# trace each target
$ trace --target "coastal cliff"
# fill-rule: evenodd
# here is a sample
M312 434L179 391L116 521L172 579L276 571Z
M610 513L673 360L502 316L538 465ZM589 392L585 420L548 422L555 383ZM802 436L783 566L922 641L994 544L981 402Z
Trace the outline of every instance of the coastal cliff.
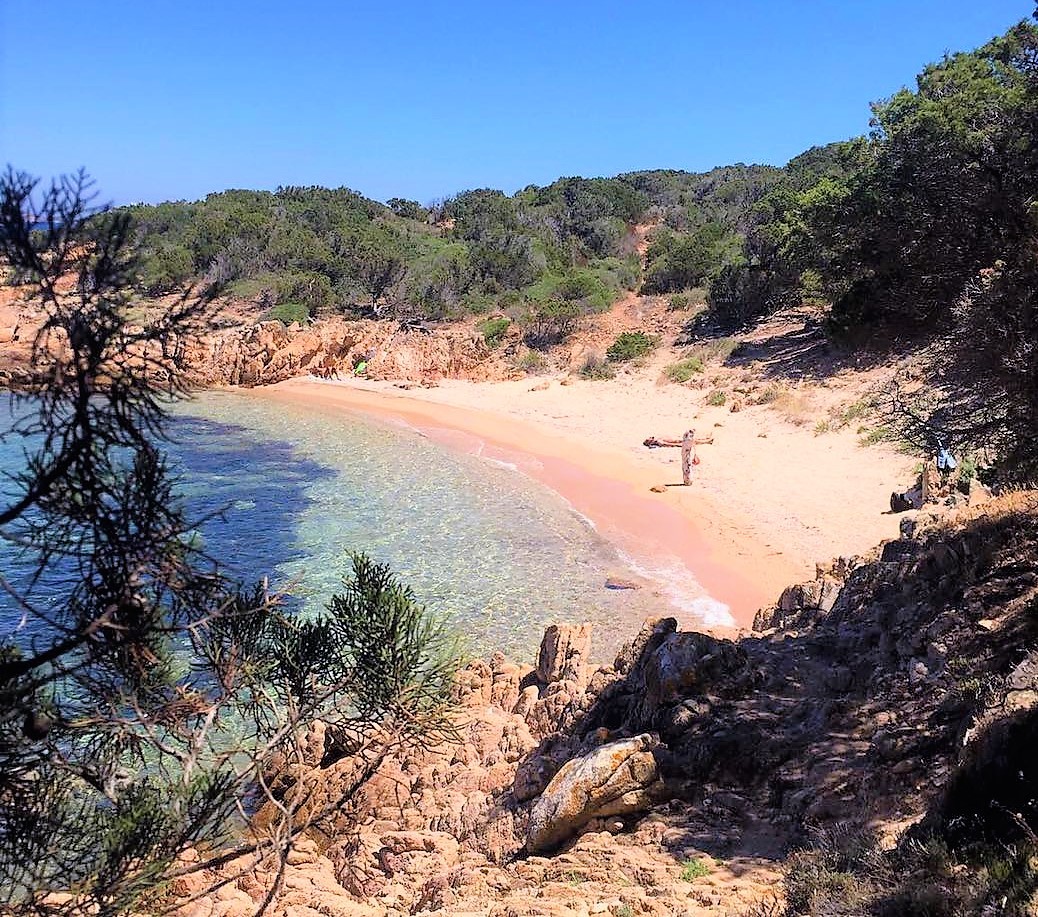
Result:
M328 319L303 326L294 322L286 326L278 321L263 322L212 332L189 344L185 353L191 379L199 386L228 385L254 386L271 384L307 374L331 378L353 375L355 366L363 360L366 374L372 378L390 378L407 382L434 382L442 378L465 378L483 382L507 378L507 367L495 360L482 337L458 328L427 330L389 321Z

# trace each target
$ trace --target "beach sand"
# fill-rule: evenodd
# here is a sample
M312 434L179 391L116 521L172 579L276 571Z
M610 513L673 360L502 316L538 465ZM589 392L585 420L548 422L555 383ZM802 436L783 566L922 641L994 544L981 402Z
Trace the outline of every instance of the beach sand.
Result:
M351 380L338 384L302 378L250 391L264 400L363 414L382 421L401 422L447 445L514 466L559 493L638 566L655 567L654 559L677 559L692 571L709 595L728 607L735 628L748 628L758 607L774 602L785 585L813 578L815 562L865 551L882 539L897 537L899 520L887 511L890 491L904 489L912 461L885 446L862 448L851 431L817 436L760 405L734 413L722 408L702 408L681 386L659 386L647 378L630 377L607 382L573 382L528 379L491 383L444 381L435 387L404 390L387 381ZM679 448L647 449L641 442L647 437L679 437L689 427L714 443L700 446L691 486L682 486ZM681 626L702 628L704 622L688 616ZM665 485L663 494L649 489Z

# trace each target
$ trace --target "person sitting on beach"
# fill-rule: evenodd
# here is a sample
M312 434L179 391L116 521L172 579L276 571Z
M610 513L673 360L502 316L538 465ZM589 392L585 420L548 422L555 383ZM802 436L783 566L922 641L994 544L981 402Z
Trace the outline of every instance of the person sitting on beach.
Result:
M375 352L374 349L370 349L355 358L353 374L359 377L366 377L368 365L374 357Z

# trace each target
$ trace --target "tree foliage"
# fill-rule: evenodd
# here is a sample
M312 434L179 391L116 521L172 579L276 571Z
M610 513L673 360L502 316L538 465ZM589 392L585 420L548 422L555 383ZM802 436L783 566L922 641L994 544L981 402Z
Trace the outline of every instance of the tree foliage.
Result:
M181 346L204 302L187 294L145 323L128 324L124 315L135 273L130 216L91 208L90 183L82 173L41 191L37 180L9 170L0 181L0 253L21 282L33 283L45 319L33 346L33 381L14 396L20 421L7 435L23 439L26 467L7 476L8 503L0 511L0 536L19 549L19 564L2 572L2 586L24 620L0 645L0 908L40 914L113 914L155 908L164 881L224 863L285 862L294 836L324 816L291 787L274 797L266 780L275 761L300 761L306 725L322 719L343 750L361 755L369 770L398 744L451 733L448 701L456 659L450 638L385 567L355 555L345 589L320 616L302 620L263 586L244 587L227 580L190 538L194 526L180 507L160 446L168 400L181 394ZM274 815L260 823L250 817L266 800Z
M990 447L1017 475L1038 469L1038 443L1033 435L1038 417L1038 365L1035 361L1035 284L1038 247L1038 26L1024 21L975 51L953 54L921 71L914 91L905 89L874 108L873 135L854 146L855 168L837 179L819 184L801 196L803 237L799 245L833 299L830 323L834 333L904 339L941 337L942 374L969 380L973 397L947 397L923 411L902 405L905 415L928 427L929 449L940 439L951 445Z
M858 168L838 190L834 188L809 214L815 236L832 255L823 269L834 298L834 319L839 327L886 321L910 330L946 324L965 285L998 259L1006 257L1033 232L1032 206L1038 181L1038 149L1034 143L1038 126L1038 31L1032 24L1022 23L975 51L955 54L923 69L914 92L906 88L873 109L874 130L869 142L860 148Z

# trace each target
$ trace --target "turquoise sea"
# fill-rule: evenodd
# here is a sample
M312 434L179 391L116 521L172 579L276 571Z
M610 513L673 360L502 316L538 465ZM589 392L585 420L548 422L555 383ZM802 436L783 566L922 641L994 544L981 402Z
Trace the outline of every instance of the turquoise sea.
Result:
M209 393L175 407L169 452L190 517L198 520L205 549L237 577L254 581L267 574L273 587L289 590L303 611L319 610L339 586L348 550L362 550L391 565L429 607L446 616L474 653L485 654L498 648L517 658L532 660L544 628L553 622L593 622L595 656L606 660L646 617L666 609L666 601L652 589L618 590L606 588L607 577L632 575L623 557L562 499L512 468L450 450L411 429L303 408L291 408L233 393ZM0 441L0 469L11 474L20 467L22 443L10 437ZM0 630L6 633L19 626L20 614L9 598L0 595ZM18 567L13 546L0 541L0 569L8 576ZM11 415L5 408L0 418L9 428Z

